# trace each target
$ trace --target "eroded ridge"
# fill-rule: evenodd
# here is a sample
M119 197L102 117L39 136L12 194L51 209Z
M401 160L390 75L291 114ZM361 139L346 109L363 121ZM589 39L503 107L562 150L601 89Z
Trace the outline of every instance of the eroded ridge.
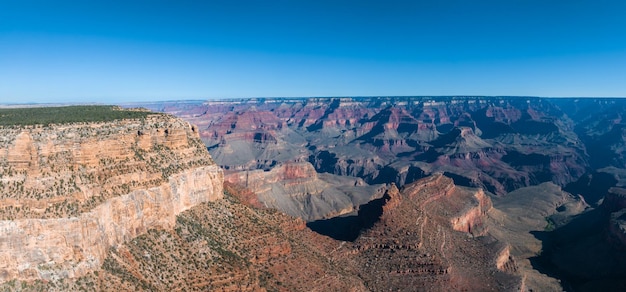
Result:
M355 241L352 250L346 251L346 256L352 258L363 271L362 275L368 287L373 290L383 290L387 287L413 287L419 284L420 290L458 290L463 289L487 291L492 290L500 291L521 289L523 283L522 278L518 275L515 260L510 255L509 246L490 236L482 223L486 218L486 213L491 207L491 200L480 190L455 186L451 179L439 173L408 185L400 191L392 187L387 193L387 201L380 220Z

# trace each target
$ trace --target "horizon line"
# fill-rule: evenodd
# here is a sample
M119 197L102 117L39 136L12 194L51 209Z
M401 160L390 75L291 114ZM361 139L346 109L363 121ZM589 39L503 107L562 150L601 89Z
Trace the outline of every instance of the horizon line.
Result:
M262 96L240 97L208 98L189 98L153 100L141 101L115 102L108 103L104 102L87 101L83 102L78 101L76 102L13 102L8 103L4 102L0 102L0 106L4 107L25 106L47 106L80 105L111 105L134 104L140 104L166 102L191 102L224 101L243 100L266 99L313 99L318 98L322 99L343 98L530 98L553 99L626 99L626 96L546 96L524 95L364 95L342 96Z

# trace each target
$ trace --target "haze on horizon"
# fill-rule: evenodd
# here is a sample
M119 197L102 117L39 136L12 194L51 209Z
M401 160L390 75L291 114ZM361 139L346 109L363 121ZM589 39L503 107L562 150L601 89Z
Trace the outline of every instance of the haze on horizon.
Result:
M275 96L482 95L580 96L625 97L626 91L626 2L617 0L529 1L397 1L201 1L25 1L0 1L0 103L109 102Z

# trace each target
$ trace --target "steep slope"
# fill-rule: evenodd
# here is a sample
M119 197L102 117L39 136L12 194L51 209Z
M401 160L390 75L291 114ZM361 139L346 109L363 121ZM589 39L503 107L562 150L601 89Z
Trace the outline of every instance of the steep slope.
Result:
M221 116L207 128L212 132L203 139L212 151L212 155L218 164L227 170L269 169L280 162L286 161L303 160L306 156L293 147L297 145L302 146L306 145L305 140L294 133L286 126L284 121L269 111L253 108L243 111L230 111Z
M507 291L524 289L524 282L517 272L517 266L508 246L485 233L485 217L492 205L483 191L455 186L450 178L438 174L410 184L401 191L392 186L385 195L380 220L353 242L336 241L307 230L303 221L272 210L251 208L240 201L241 195L236 186L227 185L225 197L212 202L200 204L180 214L172 229L151 229L145 234L109 250L102 268L71 281L56 280L27 282L13 281L4 287L24 287L28 289L57 291L91 289L99 290L140 291L181 289L187 291L215 290L230 291L363 291L400 290L445 291L454 290Z
M575 131L585 145L588 153L593 159L590 160L590 164L594 169L611 166L623 168L626 161L623 154L626 136L624 128L626 111L626 99L618 98L591 98L587 99L578 98L574 99L559 99L554 101L575 123Z
M218 199L222 196L223 173L213 162L199 138L194 126L173 117L160 114L131 119L116 119L92 122L1 126L0 178L0 283L15 279L24 280L70 278L78 277L101 266L108 249L144 233L151 228L172 228L177 214L197 204ZM80 108L76 108L73 114L80 117Z
M611 188L606 195L603 203L600 208L588 210L562 225L558 225L554 231L537 234L543 238L543 253L535 259L537 266L544 270L557 276L562 279L567 290L580 291L620 291L626 288L626 257L626 225L625 220L626 208L626 189L620 188Z
M420 126L420 122L403 109L390 106L381 110L374 116L364 123L364 127L369 129L366 133L360 136L356 140L363 146L381 154L396 155L400 153L415 151L420 138L429 140L435 138L438 133L425 133L424 128Z
M147 233L108 251L107 256L101 269L87 274L73 281L52 280L27 283L13 282L4 287L26 287L33 290L67 291L83 289L109 291L167 291L172 290L197 291L367 291L362 282L350 268L330 261L330 254L343 244L312 232L306 228L303 221L269 209L257 209L246 206L239 201L239 192L235 186L226 186L226 193L222 199L196 206L180 214L173 228L163 229L151 229Z

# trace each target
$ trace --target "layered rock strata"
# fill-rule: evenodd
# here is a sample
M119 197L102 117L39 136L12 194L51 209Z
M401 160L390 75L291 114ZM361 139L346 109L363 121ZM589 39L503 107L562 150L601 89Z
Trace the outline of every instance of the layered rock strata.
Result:
M459 185L478 187L500 196L515 189L550 181L561 186L576 180L586 172L589 160L584 144L574 130L577 122L560 109L561 100L525 97L418 97L273 98L211 101L194 103L188 102L145 105L151 108L176 114L196 124L201 124L200 133L217 163L226 169L240 171L259 169L268 170L283 163L308 161L320 172L359 177L371 184L392 182L401 186L436 172L451 174ZM577 103L576 99L566 99L565 104ZM622 149L619 142L615 149Z
M252 208L240 203L245 198L239 196L238 189L227 183L224 188L225 194L222 199L197 205L179 214L172 229L153 229L115 248L109 249L101 269L89 273L76 279L25 282L15 281L0 285L0 290L57 291L280 291L368 291L362 281L350 267L330 260L329 256L341 243L308 230L303 221L273 210Z
M152 115L143 119L110 121L112 122L12 127L0 128L0 167L0 258L0 282L16 279L23 280L73 278L100 267L109 249L137 236L152 228L170 228L174 226L176 215L200 203L223 197L223 175L221 169L213 163L194 127L187 123L166 115Z

